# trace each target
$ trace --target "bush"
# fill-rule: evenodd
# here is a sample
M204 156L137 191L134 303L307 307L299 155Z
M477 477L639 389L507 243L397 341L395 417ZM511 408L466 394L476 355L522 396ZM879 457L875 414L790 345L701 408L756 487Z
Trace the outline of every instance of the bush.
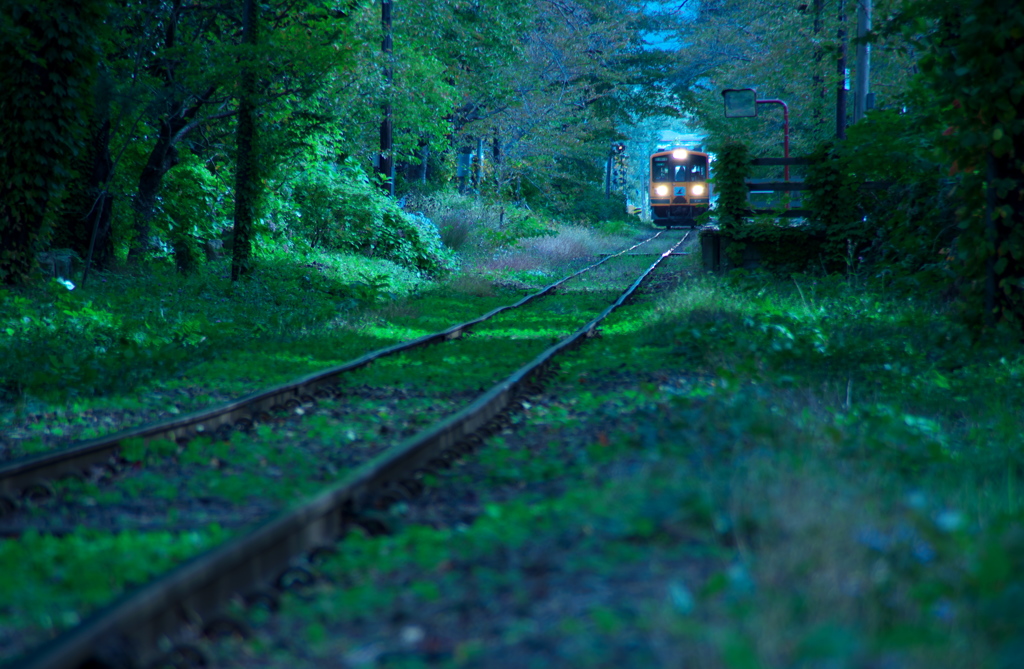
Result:
M737 141L728 141L719 150L712 181L718 194L717 202L714 210L717 215L720 228L726 233L731 235L739 231L746 223L746 216L749 210L748 193L744 181L749 172L751 156L749 146Z
M291 198L279 204L281 217L314 247L354 251L370 257L381 258L434 275L453 269L455 261L451 251L446 249L436 226L425 216L405 213L396 201L384 194L352 160L340 165L317 166L300 174L290 185Z
M221 231L232 228L230 188L219 175L211 171L199 157L184 149L180 154L181 162L165 176L157 211L153 221L153 230L169 243L178 270L183 273L190 273L203 256L202 245L205 240L215 238Z
M861 180L888 183L884 189L862 190L856 193L857 225L863 226L859 232L869 259L878 266L883 274L911 284L910 289L919 290L923 285L936 290L951 284L953 277L949 262L958 232L952 203L949 195L953 185L935 150L935 142L940 133L917 113L899 114L893 111L879 110L868 115L865 120L851 127L846 142L837 148L846 171Z
M77 291L71 292L55 279L47 285L46 294L40 301L9 292L0 303L0 329L5 335L0 340L0 395L15 397L26 394L42 397L59 397L73 389L85 394L128 388L155 375L181 366L193 358L205 339L201 331L208 326L202 317L185 318L173 323L149 318L145 312L131 317L117 314L95 305Z
M414 200L411 204L412 208L418 209L437 225L441 238L448 248L467 254L484 254L516 246L521 240L554 234L550 223L528 209L508 204L493 204L482 201L478 197L465 196L454 193L440 193Z

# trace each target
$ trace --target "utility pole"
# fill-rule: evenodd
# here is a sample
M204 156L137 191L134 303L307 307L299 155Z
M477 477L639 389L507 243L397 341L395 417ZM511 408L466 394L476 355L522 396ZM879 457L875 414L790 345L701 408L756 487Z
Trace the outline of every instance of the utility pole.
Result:
M846 64L847 46L847 35L845 25L846 19L845 0L839 0L839 26L837 34L839 45L839 53L837 61L837 73L838 77L836 109L836 138L841 140L846 138L846 93L848 89L847 79L848 75Z
M476 153L474 163L474 177L476 192L480 194L483 184L484 152L484 144L482 136L477 138Z
M614 153L614 143L609 151L606 167L606 173L605 194L606 200L610 198L612 164Z
M872 5L871 0L858 0L858 26L857 35L858 39L857 54L856 87L854 118L855 123L860 121L870 107L869 88L870 60L870 45L865 40L871 29L871 17Z
M384 176L383 188L386 194L394 197L394 167L392 147L392 108L390 98L393 79L392 56L392 0L381 0L381 19L383 31L382 50L382 56L384 61L385 99L383 106L383 118L380 128L380 147L379 170Z
M812 102L812 112L815 130L818 134L823 131L826 106L826 75L822 64L824 52L820 37L823 27L823 20L824 0L813 0L813 30L815 46L814 53L813 90L816 97Z

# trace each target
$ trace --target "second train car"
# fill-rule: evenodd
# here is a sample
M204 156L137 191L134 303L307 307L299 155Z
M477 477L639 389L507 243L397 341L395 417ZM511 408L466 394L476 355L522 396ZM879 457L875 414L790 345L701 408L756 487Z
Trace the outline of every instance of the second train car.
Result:
M707 153L678 148L653 153L650 158L650 169L649 192L652 220L655 225L667 227L694 227L698 216L707 211L710 205L709 162Z

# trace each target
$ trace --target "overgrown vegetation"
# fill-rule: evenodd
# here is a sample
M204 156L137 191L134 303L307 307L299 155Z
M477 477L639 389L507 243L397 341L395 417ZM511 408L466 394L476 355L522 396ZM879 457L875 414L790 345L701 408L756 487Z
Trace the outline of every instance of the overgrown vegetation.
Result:
M843 280L800 276L793 282L737 271L727 280L697 279L668 298L629 305L565 365L560 379L543 398L532 398L518 433L490 439L471 468L432 482L438 492L457 497L470 488L481 496L473 523L407 527L393 537L350 537L345 550L319 566L326 585L288 599L283 616L266 626L252 613L259 630L252 640L221 645L217 656L229 667L254 662L283 667L295 657L275 658L275 646L297 638L311 665L325 657L372 657L383 667L431 660L451 668L555 663L569 666L672 666L681 660L709 667L760 667L823 663L864 667L884 661L903 667L1013 666L1020 627L1018 556L1024 516L1019 479L1024 460L1020 407L1024 360L1014 348L977 350L967 329L935 300L871 291ZM418 514L400 504L391 515L396 526ZM634 366L624 380L622 362Z
M833 143L831 119L841 4L704 3L684 8L588 0L576 3L408 4L395 17L393 82L379 66L380 6L358 2L328 10L318 2L262 2L259 49L242 43L237 5L86 2L73 10L51 1L7 4L1 12L4 147L0 152L0 409L3 459L200 408L477 315L632 236L619 194L603 196L607 145L655 114L690 114L712 134L719 225L739 243L759 246L774 275L737 270L723 277L691 278L667 300L634 302L565 364L558 386L526 409L534 424L492 439L471 472L429 482L453 514L423 528L408 504L394 507L395 537L357 538L323 567L330 577L313 597L292 598L289 617L228 648L224 663L296 666L301 663L485 666L771 666L1013 667L1021 664L1024 529L1021 323L1024 319L1021 181L1024 11L1010 0L877 2L875 44L879 106ZM324 443L351 449L394 442L389 410L352 400L357 417L312 418L302 448L286 434L125 447L124 456L143 470L116 488L96 481L60 483L63 498L114 507L145 491L166 506L179 498L280 505L312 492L349 465L323 457ZM43 636L75 624L81 611L228 536L217 526L180 533L74 531L62 538L33 534L0 543L0 633L13 639L24 624ZM532 356L597 302L598 280L570 303L502 320L459 343L422 379L423 358L403 356L352 378L367 387L451 392L443 403L406 399L408 432L507 372L511 362L478 362L487 338L507 340L506 351ZM779 153L775 117L723 121L719 89L745 80L793 106L793 154L815 153L805 228L771 216L750 220L743 178L751 155ZM249 103L253 229L233 238L241 80ZM380 107L386 101L394 110L398 197L385 196L371 157L379 152ZM73 277L40 277L34 256L56 239L72 247ZM253 242L244 280L231 281L228 257ZM169 462L195 472L188 482L167 479L158 467ZM685 44L681 55L643 43L654 34ZM88 257L94 265L88 285L76 287ZM117 572L87 581L103 562ZM468 175L455 166L472 149Z
M1016 261L1020 240L1022 127L1017 103L1023 91L1015 74L1023 70L1020 39L1024 17L1011 3L995 0L967 9L956 3L886 3L874 9L886 17L879 30L863 39L888 44L897 61L916 53L918 73L913 78L907 73L894 101L868 113L852 127L835 128L836 136L849 135L842 141L825 140L830 130L823 122L820 95L795 116L798 134L803 117L803 152L816 160L806 175L810 191L805 204L811 211L808 233L825 235L818 266L852 272L866 264L895 287L917 291L923 289L961 296L960 312L979 337L999 327L1021 332L1022 296ZM764 125L736 122L728 127L711 115L705 99L694 107L714 129L715 141L727 155L734 151L730 142L741 136L751 146L764 145L770 133ZM808 20L782 11L756 20L792 30ZM811 76L798 77L792 87L795 93L810 83L823 86L821 42ZM751 9L740 5L736 9L702 8L699 13L737 18ZM724 226L733 225L734 198L729 194L719 205ZM814 3L813 34L821 33L824 3ZM726 158L727 182L735 178L732 159ZM985 26L999 23L998 35L991 35ZM740 64L729 69L760 68Z
M172 526L180 523L188 527L206 516L207 505L239 510L233 516L254 519L314 494L372 454L459 407L482 388L487 387L593 316L610 298L596 285L481 325L466 339L390 358L342 379L352 396L305 419L297 429L262 424L251 434L233 434L230 439L197 438L184 447L174 442L126 442L119 453L135 469L112 485L105 480L57 482L60 511L44 508L37 510L63 519L66 508L108 509L119 519L119 509L144 507ZM248 341L230 358L224 351L204 364L188 367L187 378L156 379L133 406L115 396L119 410L138 411L150 396L177 414L183 398L176 392L232 375L231 389L247 382L257 387L352 358L397 339L412 338L476 316L517 296L515 290L491 287L491 294L470 298L451 282L423 288L408 312L362 309L364 327L338 332L310 332L297 342L274 336ZM37 573L52 568L51 561L21 559L18 570L8 569L8 579L37 602L30 618L18 618L21 609L0 611L0 634L38 637L67 627L98 604L102 592L108 599L132 584L131 580L108 579L78 591L33 586ZM152 543L178 541L175 533L143 533L104 545L111 562L131 559ZM62 553L78 549L78 534L47 542L45 554L56 562L71 560ZM225 322L251 319L247 303L222 305L235 311L220 314ZM391 403L357 396L366 387L397 395ZM78 557L77 572L97 563L93 552ZM168 568L186 556L171 550L159 568ZM7 456L33 450L35 446L6 444ZM577 252L582 235L575 229L569 252ZM259 301L252 309L271 314L268 301ZM505 357L494 359L495 342L499 342ZM12 555L19 555L16 541L11 543ZM259 276L237 287L257 284ZM90 406L81 397L75 407Z

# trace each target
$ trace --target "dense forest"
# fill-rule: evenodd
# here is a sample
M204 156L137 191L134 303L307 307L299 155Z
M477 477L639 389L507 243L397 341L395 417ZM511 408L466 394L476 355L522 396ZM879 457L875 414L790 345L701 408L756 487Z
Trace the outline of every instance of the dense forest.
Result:
M224 240L232 250L234 279L246 271L263 250L295 237L308 244L389 253L431 271L445 265L435 238L384 192L404 197L450 189L460 180L479 196L591 221L615 212L600 199L608 142L625 139L635 146L632 190L639 192L653 127L677 123L705 129L711 146L740 137L759 154L778 154L779 124L770 114L737 124L720 114L720 88L754 85L763 97L785 99L792 109L793 155L808 155L829 137L848 134L831 120L859 43L873 48L870 81L875 109L835 148L844 173L900 184L872 201L853 203L848 217L870 218L870 229L851 230L903 273L943 269L966 293L981 291L1000 320L1018 321L1021 312L1019 248L1021 120L1020 33L1013 3L989 2L967 10L953 3L879 2L874 8L874 30L857 38L855 4L732 2L635 3L610 1L401 4L297 2L250 3L158 2L11 2L3 12L3 282L9 286L29 279L37 252L61 247L96 269L170 259L185 273Z

